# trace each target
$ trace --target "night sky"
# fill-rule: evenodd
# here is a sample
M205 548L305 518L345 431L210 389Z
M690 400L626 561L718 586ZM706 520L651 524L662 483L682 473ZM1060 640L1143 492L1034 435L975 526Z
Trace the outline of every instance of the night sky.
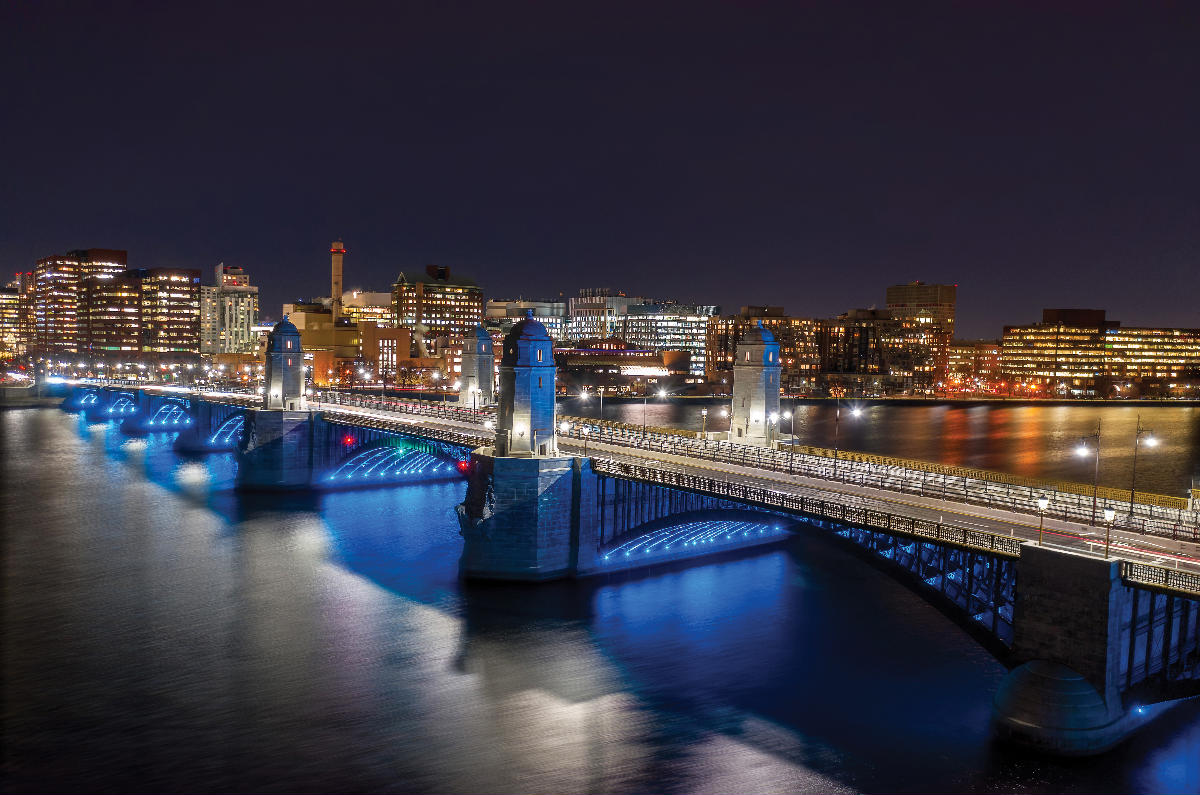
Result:
M795 315L825 316L882 302L886 285L915 279L959 283L959 336L999 336L1003 324L1036 320L1043 306L1101 307L1127 324L1200 327L1200 3L694 3L203 3L61 3L8 0L0 5L0 142L0 267L29 270L37 257L84 246L127 248L131 265L210 268L218 261L245 266L262 289L264 315L277 317L281 301L328 292L328 242L341 235L348 247L346 285L388 290L398 270L439 262L478 279L489 297L544 297L595 286L704 304L782 304Z

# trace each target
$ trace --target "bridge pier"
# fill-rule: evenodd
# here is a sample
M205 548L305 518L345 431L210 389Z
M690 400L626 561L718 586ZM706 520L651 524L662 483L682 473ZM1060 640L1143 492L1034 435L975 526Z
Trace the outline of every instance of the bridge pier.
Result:
M316 412L260 409L251 409L246 412L243 441L238 453L237 488L252 490L275 490L306 489L314 482L314 462L325 458L318 446L325 444L325 439L316 439Z
M1166 708L1167 704L1142 705L1127 703L1123 690L1122 663L1128 640L1123 641L1123 617L1130 612L1132 589L1121 581L1119 560L1095 558L1027 543L1021 549L1014 623L1013 660L1021 664L1012 670L998 688L993 709L996 734L1003 739L1051 753L1078 756L1096 754L1113 747Z
M491 447L472 452L466 499L457 507L464 544L460 565L462 575L469 578L540 581L574 576L590 565L595 555L596 512L582 507L595 505L596 480L587 459L570 456L497 457Z

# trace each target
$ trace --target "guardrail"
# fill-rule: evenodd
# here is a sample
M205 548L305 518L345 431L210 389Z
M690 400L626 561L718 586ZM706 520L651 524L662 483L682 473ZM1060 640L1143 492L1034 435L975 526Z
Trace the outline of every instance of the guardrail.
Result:
M1158 566L1122 560L1119 567L1120 575L1126 584L1146 586L1183 594L1200 600L1200 574Z
M429 438L469 448L477 447L481 442L486 440L486 434L473 434L465 431L421 425L415 426L410 423L379 417L370 416L334 408L327 408L323 412L330 421L339 422L343 424Z

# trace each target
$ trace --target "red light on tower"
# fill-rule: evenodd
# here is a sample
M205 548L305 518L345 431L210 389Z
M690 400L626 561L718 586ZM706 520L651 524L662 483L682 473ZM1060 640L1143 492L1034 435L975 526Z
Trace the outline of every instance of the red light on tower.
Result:
M355 443L355 439L352 435L346 434L348 435L344 436L342 441L345 446L351 446Z
M470 461L459 461L456 465L458 469L461 473L466 474L470 467Z

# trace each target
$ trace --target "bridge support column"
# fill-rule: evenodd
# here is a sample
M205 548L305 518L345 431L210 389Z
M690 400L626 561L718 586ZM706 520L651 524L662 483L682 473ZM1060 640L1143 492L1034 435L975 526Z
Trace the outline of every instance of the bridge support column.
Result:
M466 500L457 508L464 545L460 566L461 574L468 578L541 581L575 576L585 566L595 557L595 479L586 459L571 457L498 457L491 448L482 448L472 453Z
M994 702L995 729L999 737L1055 754L1092 755L1113 747L1160 710L1148 707L1129 710L1122 700L1120 673L1122 656L1121 620L1130 598L1130 589L1121 582L1118 560L1094 558L1028 543L1023 546L1019 563L1015 606L1013 656L1019 664L1001 684Z
M309 488L314 478L314 460L321 460L316 431L316 413L309 411L295 411L252 409L246 412L243 442L238 455L237 488L252 490L280 490Z

